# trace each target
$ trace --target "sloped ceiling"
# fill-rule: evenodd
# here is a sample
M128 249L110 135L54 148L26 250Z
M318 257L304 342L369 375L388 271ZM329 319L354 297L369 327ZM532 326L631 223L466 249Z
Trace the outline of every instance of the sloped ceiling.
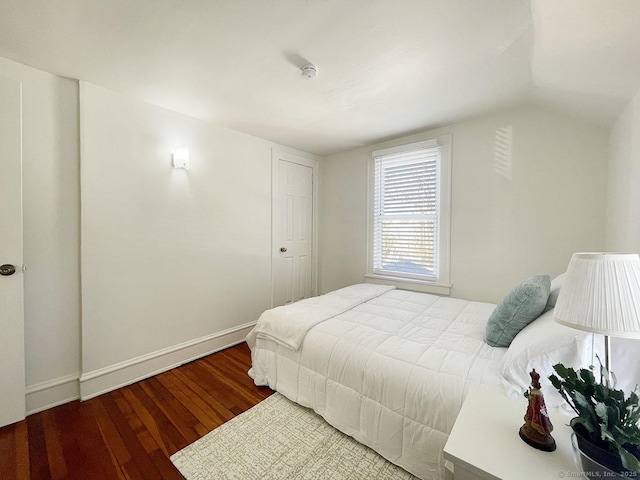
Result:
M0 56L62 76L83 80L128 94L151 103L296 148L322 155L445 124L523 102L540 101L606 126L613 121L640 87L640 0L148 0L6 0L0 3ZM318 66L319 74L315 80L304 80L299 68L309 61Z

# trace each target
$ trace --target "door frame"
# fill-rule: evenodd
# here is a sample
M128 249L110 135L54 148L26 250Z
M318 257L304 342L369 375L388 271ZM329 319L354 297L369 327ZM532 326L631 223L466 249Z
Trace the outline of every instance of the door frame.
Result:
M319 172L319 158L313 155L290 151L280 148L272 148L272 166L271 170L272 176L271 223L271 305L273 309L274 303L275 283L275 262L278 257L278 252L279 245L276 245L275 238L275 210L277 206L279 161L282 160L311 168L312 170L312 224L311 267L312 271L311 278L311 296L317 296L318 276L318 196Z

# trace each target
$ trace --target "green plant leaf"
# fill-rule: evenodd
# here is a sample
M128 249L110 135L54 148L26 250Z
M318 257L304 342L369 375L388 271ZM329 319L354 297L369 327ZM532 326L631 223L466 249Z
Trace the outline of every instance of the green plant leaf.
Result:
M615 415L612 408L607 406L604 402L598 402L595 406L595 411L602 424L606 426L610 426L610 417Z
M587 369L581 369L580 372L580 377L585 383L589 385L593 385L596 383L595 376L594 376L592 371Z
M594 411L594 408L592 404L587 399L583 394L577 391L574 391L573 394L576 404L576 406L581 407L589 412Z
M640 461L630 452L624 448L620 446L618 450L623 466L628 470L635 472L640 472Z
M602 440L617 444L616 438L614 436L606 427L601 425L600 427L601 437Z
M590 418L588 417L579 416L571 419L570 422L570 426L573 427L578 424L582 424L586 428L589 433L594 433L599 432L599 425Z
M566 379L568 374L568 369L562 364L560 363L553 366L554 370L556 371L559 376Z
M611 387L614 388L617 384L617 378L614 372L610 371L612 372L609 372L611 380Z
M572 368L567 368L566 371L566 379L572 381L576 381L578 378L576 371Z
M621 390L610 389L609 392L609 396L614 399L618 402L623 402L626 400L624 399L625 395L624 392Z

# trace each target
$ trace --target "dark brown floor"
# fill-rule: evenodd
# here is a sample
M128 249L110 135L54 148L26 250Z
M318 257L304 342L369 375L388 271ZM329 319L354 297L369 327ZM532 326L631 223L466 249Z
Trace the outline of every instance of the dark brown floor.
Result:
M250 364L250 353L246 343L236 346L134 384L83 402L76 401L30 416L24 421L0 429L0 479L79 479L83 480L104 479L183 479L169 460L169 456L201 437L226 421L250 408L273 393L270 389L255 386L247 374Z

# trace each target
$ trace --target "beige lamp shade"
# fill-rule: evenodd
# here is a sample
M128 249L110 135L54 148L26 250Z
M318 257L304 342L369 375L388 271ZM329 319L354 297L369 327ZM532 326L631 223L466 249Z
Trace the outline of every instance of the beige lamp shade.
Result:
M592 253L574 253L570 262L554 309L554 319L563 325L589 332L615 337L640 338L640 257L636 254Z

